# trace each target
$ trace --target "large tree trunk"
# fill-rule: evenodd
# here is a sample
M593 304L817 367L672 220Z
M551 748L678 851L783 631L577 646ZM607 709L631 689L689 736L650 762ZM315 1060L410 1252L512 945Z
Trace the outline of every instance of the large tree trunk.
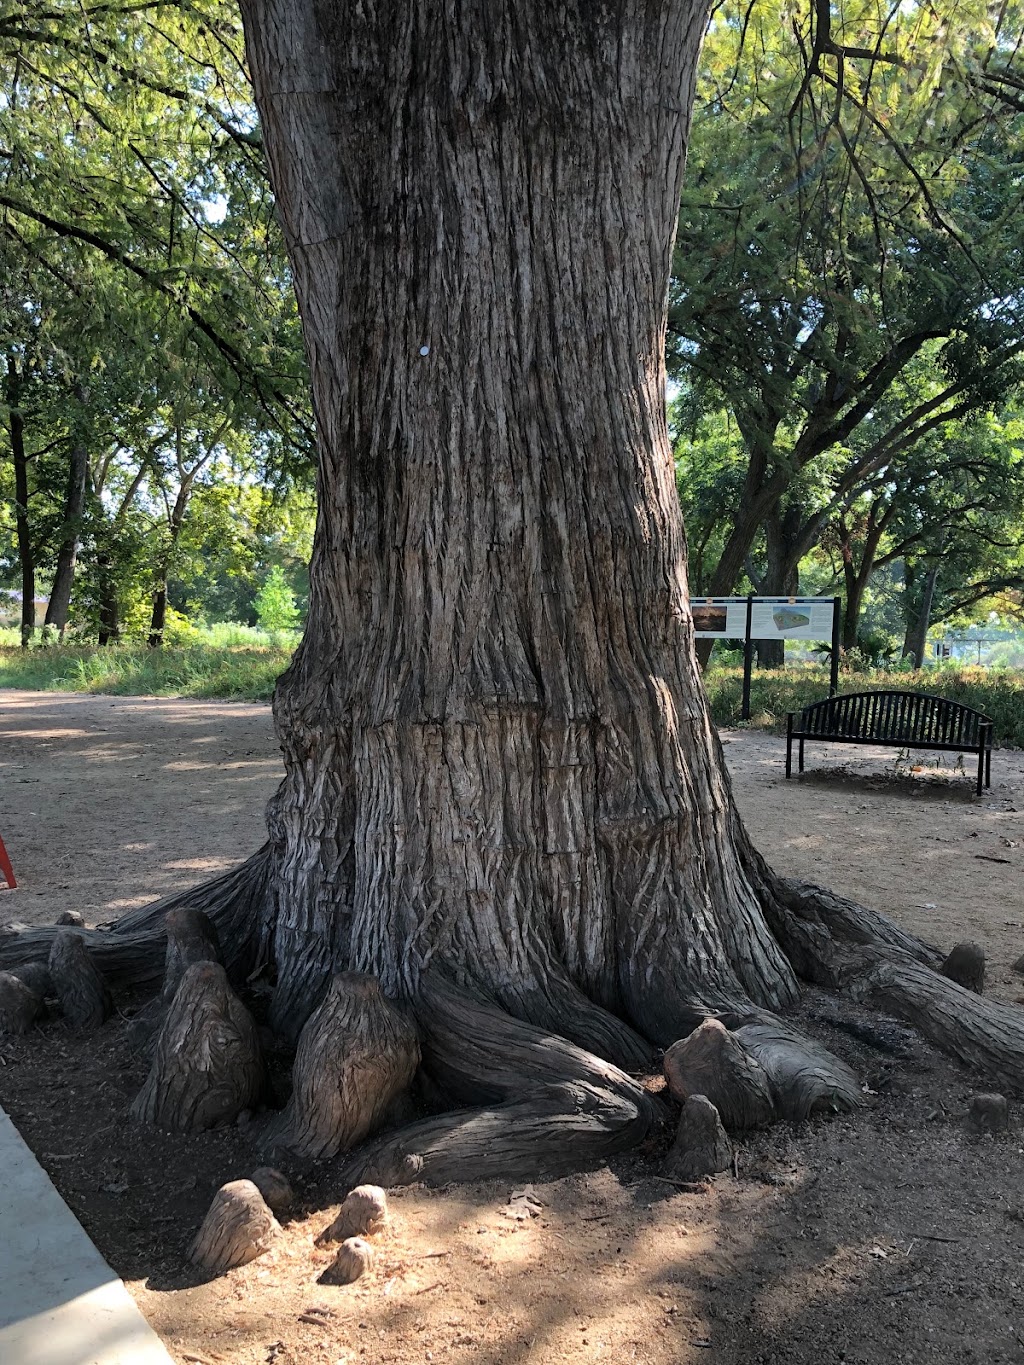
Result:
M664 418L662 349L669 257L703 9L673 0L603 6L523 0L244 0L248 47L310 355L320 439L320 505L306 638L274 699L287 776L270 810L271 843L243 867L175 903L210 915L233 982L277 970L272 1023L294 1037L339 971L366 973L346 1008L345 1030L365 1041L381 1037L366 1003L382 993L413 1018L428 1092L459 1105L351 1152L341 1184L556 1173L639 1142L661 1106L628 1072L711 1015L735 1031L780 1095L799 1108L860 1102L849 1071L768 1014L795 1001L797 975L883 1000L890 1010L927 1008L933 1035L994 1074L1024 1079L1024 1028L1014 1012L970 996L968 1041L956 1036L963 989L935 972L943 956L861 906L775 877L749 844L735 809L695 664L680 521ZM110 982L160 975L164 903L83 938ZM53 930L0 933L0 966L32 960ZM321 1067L298 1067L305 1107L320 1114L329 1096L316 1094ZM321 1046L330 1000L299 1054ZM346 1143L327 1119L324 1151Z
M24 438L24 422L20 407L21 378L16 359L12 356L7 356L6 397L9 414L9 430L15 479L15 495L14 504L16 535L21 575L22 608L21 617L21 644L23 648L29 646L35 627L35 562L30 529L28 504L29 496L28 461Z
M63 530L44 625L54 629L62 638L67 626L84 511L88 468L88 453L84 443L76 439L72 443L69 455L68 479L66 488Z
M653 1039L670 1043L710 1009L783 1005L794 997L794 975L771 937L732 838L733 808L695 666L679 512L665 422L663 348L668 271L703 6L665 2L652 5L385 3L371 8L248 0L243 6L254 83L304 321L320 435L320 509L306 638L276 694L275 715L289 773L270 815L277 860L276 1023L295 1033L339 965L378 975L387 994L413 994L428 963L490 996L511 1012L616 1060L636 1060L637 1041L610 1010Z

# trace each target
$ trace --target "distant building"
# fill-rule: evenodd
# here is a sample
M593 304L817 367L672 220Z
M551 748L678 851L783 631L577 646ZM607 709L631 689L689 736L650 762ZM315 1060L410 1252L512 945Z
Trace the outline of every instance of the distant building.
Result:
M0 588L0 627L19 626L21 622L23 594L18 590ZM40 628L44 623L49 598L37 596L34 600L35 612L35 625Z

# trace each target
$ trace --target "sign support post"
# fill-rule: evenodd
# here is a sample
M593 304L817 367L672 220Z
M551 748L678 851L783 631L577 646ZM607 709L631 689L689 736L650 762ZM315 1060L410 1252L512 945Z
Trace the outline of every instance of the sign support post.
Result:
M744 649L744 666L742 692L741 720L750 720L750 700L754 643L751 634L752 625L753 593L747 596L746 611L746 619Z
M841 643L840 638L841 604L841 598L837 596L833 600L833 619L830 682L829 696L835 696L838 691L839 663Z

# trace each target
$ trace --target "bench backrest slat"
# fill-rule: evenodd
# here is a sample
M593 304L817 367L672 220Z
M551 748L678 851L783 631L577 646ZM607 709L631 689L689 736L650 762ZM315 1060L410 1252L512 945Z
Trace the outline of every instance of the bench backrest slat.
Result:
M980 726L991 723L989 717L961 703L929 694L890 690L873 690L867 692L841 694L804 707L797 716L797 730L805 734L825 737L885 740L891 742L905 741L912 744L975 747L980 743Z

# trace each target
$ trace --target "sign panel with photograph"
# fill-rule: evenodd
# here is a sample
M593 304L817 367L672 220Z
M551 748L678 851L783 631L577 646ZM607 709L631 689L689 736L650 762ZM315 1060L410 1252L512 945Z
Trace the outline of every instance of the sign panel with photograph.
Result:
M695 634L702 637L746 639L747 598L692 598L691 605Z

